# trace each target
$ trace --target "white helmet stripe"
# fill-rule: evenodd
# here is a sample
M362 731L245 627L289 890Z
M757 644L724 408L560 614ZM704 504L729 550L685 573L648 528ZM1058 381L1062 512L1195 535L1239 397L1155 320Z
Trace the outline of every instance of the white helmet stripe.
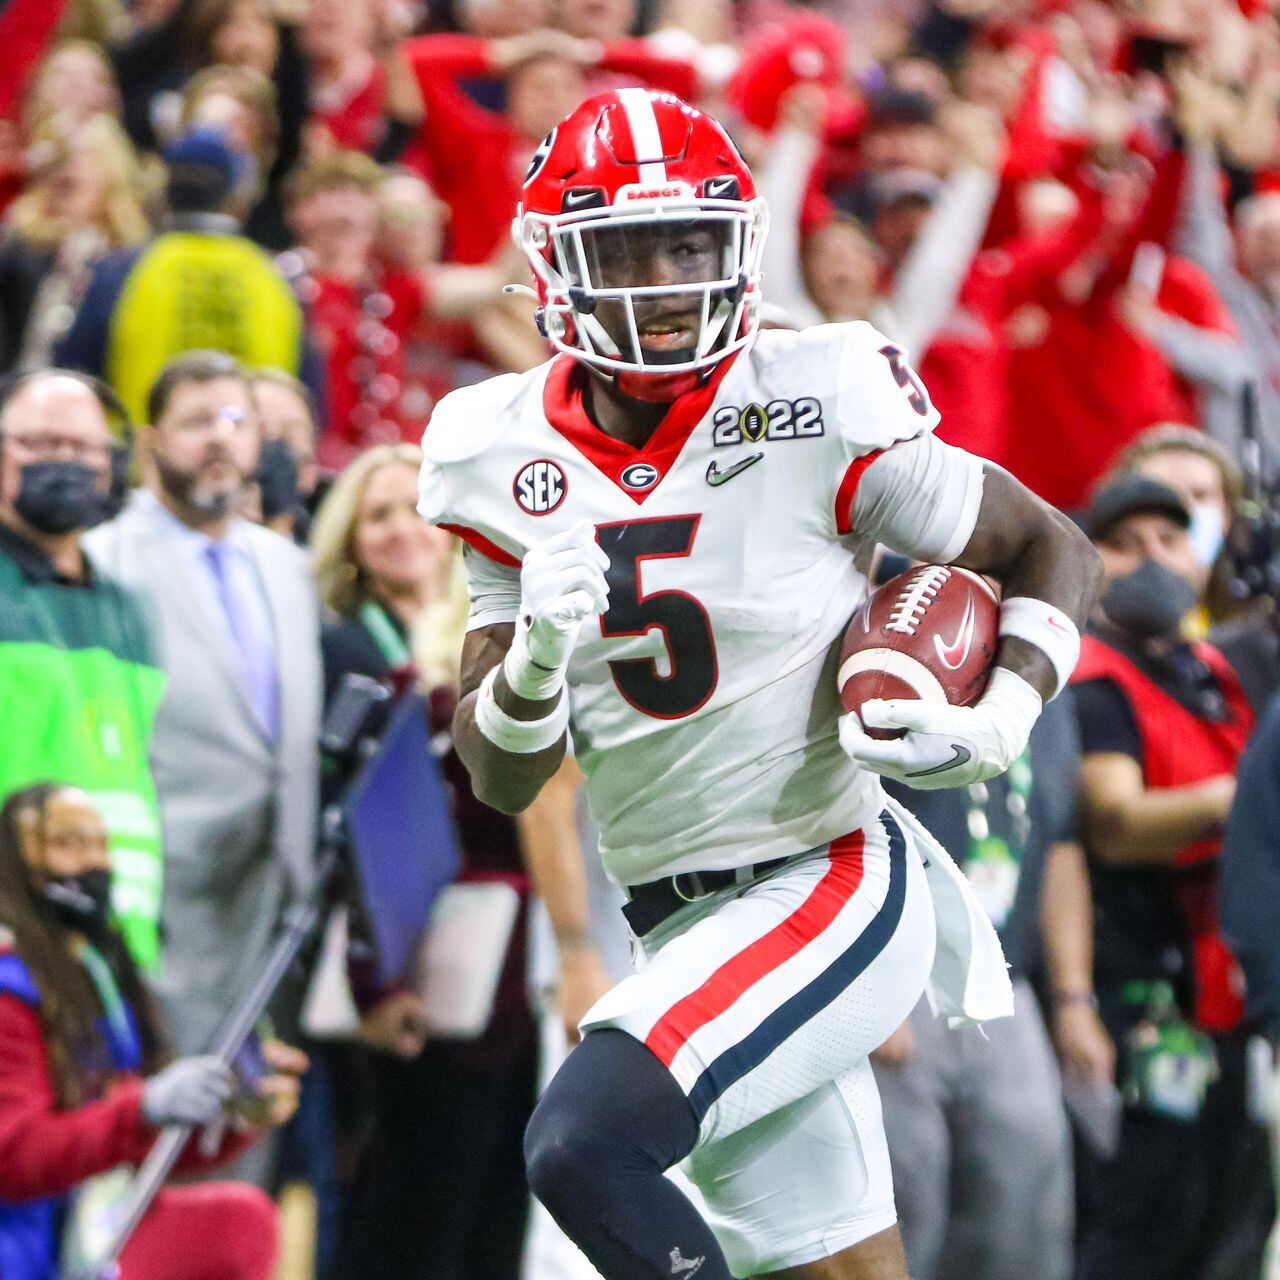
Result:
M619 90L618 95L624 108L637 158L651 157L655 159L639 163L639 182L643 184L664 185L667 181L666 165L662 160L664 151L660 136L657 118L647 91L643 88L632 87Z

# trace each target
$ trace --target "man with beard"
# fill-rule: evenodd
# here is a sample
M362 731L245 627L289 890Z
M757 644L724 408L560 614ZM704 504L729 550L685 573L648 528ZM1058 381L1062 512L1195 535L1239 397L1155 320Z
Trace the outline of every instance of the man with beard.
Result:
M91 794L107 822L112 866L112 904L135 962L148 970L157 960L162 868L159 813L146 751L164 679L154 664L151 639L141 610L129 593L94 572L81 550L85 531L118 510L112 491L113 451L117 450L109 421L113 400L104 387L76 374L56 369L25 375L0 394L0 632L0 723L9 728L0 758L0 799L47 777L62 778ZM128 460L119 452L121 478Z
M238 516L242 493L257 465L262 432L249 378L232 358L217 352L189 352L167 363L149 392L149 424L140 438L146 483L119 517L95 532L87 544L97 567L137 589L150 607L167 688L157 716L152 755L166 848L162 994L179 1053L201 1052L211 1045L224 1018L259 966L281 912L305 884L313 850L316 804L316 749L321 705L317 607L306 558L291 542Z
M1207 571L1196 559L1189 534L1190 514L1174 491L1152 478L1125 473L1098 491L1083 520L1102 557L1106 583L1099 613L1072 679L1082 747L1081 823L1094 899L1094 995L1083 988L1053 991L1055 1008L1094 1003L1117 1049L1117 1083L1125 1102L1117 1152L1109 1160L1085 1162L1078 1276L1083 1280L1123 1275L1129 1280L1176 1276L1258 1274L1269 1211L1264 1137L1246 1106L1246 1047L1240 970L1219 931L1218 858L1235 788L1235 773L1254 719L1236 673L1218 648L1184 639L1183 622L1204 589Z

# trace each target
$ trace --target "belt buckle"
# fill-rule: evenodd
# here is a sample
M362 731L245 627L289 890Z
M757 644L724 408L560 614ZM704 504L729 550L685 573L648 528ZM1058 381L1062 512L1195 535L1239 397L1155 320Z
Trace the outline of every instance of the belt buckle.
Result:
M676 873L671 878L671 883L676 896L686 903L694 903L712 895L716 891L711 889L695 893L691 896L685 893L681 886L682 879L688 877L696 881L699 887L701 886L700 873L696 872Z

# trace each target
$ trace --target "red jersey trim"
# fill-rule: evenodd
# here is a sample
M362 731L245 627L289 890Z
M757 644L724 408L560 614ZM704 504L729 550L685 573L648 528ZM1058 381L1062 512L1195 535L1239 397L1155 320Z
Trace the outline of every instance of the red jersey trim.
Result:
M838 489L834 507L837 532L842 536L849 535L852 527L852 509L858 486L863 475L870 465L884 453L884 449L876 449L852 462L845 472Z
M860 829L830 843L830 866L802 904L788 917L717 969L700 987L680 1000L657 1022L644 1041L646 1045L668 1068L685 1043L701 1028L720 1016L747 990L794 957L833 923L847 902L856 894L863 880L864 833Z
M520 568L521 561L469 527L449 523L441 523L437 526L457 536L474 549L497 563L507 567Z
M562 354L554 358L543 389L543 410L548 423L571 443L595 467L640 506L659 487L692 434L711 407L720 386L740 351L722 359L704 383L676 399L648 442L638 449L603 432L592 422L583 405L583 381L587 375L575 358ZM631 490L620 481L623 470L637 463L648 463L656 469L660 478L645 490Z

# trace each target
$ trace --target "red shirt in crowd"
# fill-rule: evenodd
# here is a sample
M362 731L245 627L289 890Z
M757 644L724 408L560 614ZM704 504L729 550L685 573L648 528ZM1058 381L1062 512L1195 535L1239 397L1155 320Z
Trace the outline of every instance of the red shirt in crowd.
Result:
M505 243L528 165L539 140L525 137L504 114L485 109L462 89L460 79L496 76L487 41L464 35L434 35L408 41L404 49L416 75L427 113L418 138L406 154L404 161L418 167L451 211L449 259L459 263L472 264L486 261ZM641 83L685 95L693 94L696 84L690 63L656 53L641 39L605 43L605 54L596 74L599 88Z

